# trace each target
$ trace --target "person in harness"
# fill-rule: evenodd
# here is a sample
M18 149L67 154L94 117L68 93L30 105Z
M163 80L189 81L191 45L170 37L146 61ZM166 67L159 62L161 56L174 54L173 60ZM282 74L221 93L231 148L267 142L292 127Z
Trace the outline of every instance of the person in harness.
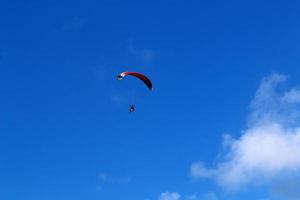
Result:
M135 106L134 105L130 105L129 111L130 113L135 111Z

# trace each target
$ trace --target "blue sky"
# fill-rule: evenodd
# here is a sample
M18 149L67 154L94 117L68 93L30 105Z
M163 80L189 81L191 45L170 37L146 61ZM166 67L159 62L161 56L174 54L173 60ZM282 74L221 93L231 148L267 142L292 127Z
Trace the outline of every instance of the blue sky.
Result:
M300 3L296 1L159 1L75 1L1 0L0 6L0 199L9 200L118 199L143 200L185 200L200 199L213 200L234 199L268 200L300 198L289 185L298 186L292 178L299 175L299 164L298 117L300 62ZM116 80L116 75L123 71L139 71L151 77L155 89L150 93L139 81L129 78L121 82ZM256 141L272 141L266 144L262 143L264 153L258 160L247 155L257 155L253 148ZM292 157L274 162L273 149L280 144L276 156L286 152ZM128 113L128 106L134 102L138 110L134 113ZM243 146L250 143L250 149ZM293 154L287 146L293 147ZM277 188L287 188L284 192ZM271 163L266 167L260 164Z

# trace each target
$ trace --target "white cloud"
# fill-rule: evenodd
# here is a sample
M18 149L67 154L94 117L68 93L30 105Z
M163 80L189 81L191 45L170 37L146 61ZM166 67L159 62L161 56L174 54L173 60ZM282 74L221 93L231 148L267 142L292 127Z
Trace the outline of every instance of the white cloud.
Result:
M200 195L195 194L182 196L179 193L175 192L169 193L171 192L165 192L160 194L159 200L192 200L217 200L219 199L215 192L210 191Z
M288 92L284 94L286 95L283 96L283 101L286 101L290 103L299 103L300 101L300 90L296 89L293 89Z
M217 172L217 170L211 169L206 168L203 164L199 162L200 163L193 163L191 166L190 172L192 177L196 177L209 178L213 177Z
M228 148L223 158L223 161L218 163L213 169L207 168L202 163L195 163L191 165L191 175L195 178L212 178L218 182L221 186L227 189L238 189L246 185L251 184L272 182L276 177L281 176L286 173L296 173L300 172L300 129L299 116L300 90L293 89L286 91L279 87L281 83L285 82L287 77L283 75L273 74L263 80L250 106L251 110L249 117L249 123L246 129L242 133L241 137L237 139L232 138L228 135L224 138L224 142Z
M180 198L180 194L175 192L171 193L169 192L165 192L161 194L159 198L159 200L179 200Z

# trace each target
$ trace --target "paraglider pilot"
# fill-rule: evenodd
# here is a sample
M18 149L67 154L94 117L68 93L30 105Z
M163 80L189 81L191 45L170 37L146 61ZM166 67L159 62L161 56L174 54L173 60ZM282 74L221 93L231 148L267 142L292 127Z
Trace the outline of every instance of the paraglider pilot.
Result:
M130 105L129 111L130 113L135 111L135 106L134 105Z

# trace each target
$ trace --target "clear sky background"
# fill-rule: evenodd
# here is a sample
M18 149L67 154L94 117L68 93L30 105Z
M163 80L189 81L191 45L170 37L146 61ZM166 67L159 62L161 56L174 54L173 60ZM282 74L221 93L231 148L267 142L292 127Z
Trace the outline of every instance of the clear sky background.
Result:
M257 1L220 0L206 1L166 1L66 0L0 0L0 200L97 200L126 200L249 200L300 199L300 184L295 184L291 177L297 176L300 168L300 136L297 128L300 78L300 2L289 0ZM116 75L123 71L139 71L148 75L153 81L154 91L150 93L141 82L132 78L116 81ZM135 113L128 113L128 105L135 102L137 109ZM262 152L270 152L263 154L258 163L255 157ZM272 141L261 145L261 141ZM279 91L275 90L280 83Z

